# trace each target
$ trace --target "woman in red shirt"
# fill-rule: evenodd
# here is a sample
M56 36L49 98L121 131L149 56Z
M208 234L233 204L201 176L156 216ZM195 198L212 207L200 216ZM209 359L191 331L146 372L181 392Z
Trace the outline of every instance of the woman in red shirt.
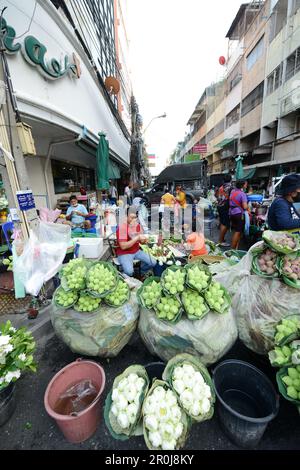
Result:
M133 276L134 271L133 266L134 259L141 261L141 274L143 275L157 264L157 261L151 256L140 249L140 243L144 243L147 241L147 237L142 234L141 228L137 221L137 216L136 211L130 210L127 217L127 223L123 224L119 226L116 233L117 243L116 253L119 261L123 269L123 272L129 276Z

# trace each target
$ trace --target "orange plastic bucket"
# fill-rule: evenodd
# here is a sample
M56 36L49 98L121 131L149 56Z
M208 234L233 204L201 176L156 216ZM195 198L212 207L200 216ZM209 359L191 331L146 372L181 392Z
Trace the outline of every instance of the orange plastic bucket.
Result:
M105 386L105 374L103 368L95 362L78 359L78 360L66 366L57 373L50 382L47 387L44 398L44 404L47 412L55 421L67 440L72 443L80 443L90 438L95 432L99 424L101 416L101 411L100 398ZM54 407L58 400L65 391L83 380L90 380L96 388L98 392L93 402L84 410L74 415L65 415L59 414L54 411Z

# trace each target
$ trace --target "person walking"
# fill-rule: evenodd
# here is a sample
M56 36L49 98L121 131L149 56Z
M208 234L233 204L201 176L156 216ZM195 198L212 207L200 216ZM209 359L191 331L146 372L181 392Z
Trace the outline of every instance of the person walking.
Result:
M132 184L130 181L126 187L125 186L124 194L127 199L127 203L129 206L132 205Z
M164 229L170 229L170 234L174 236L174 208L176 203L176 199L170 192L168 188L166 188L165 191L164 195L162 197L160 202L164 209L163 214L163 221Z
M272 203L269 209L267 219L269 228L274 231L300 229L300 214L297 210L294 204L300 202L300 175L295 174L291 174L282 179L280 194Z
M223 185L218 189L217 194L217 210L219 215L220 227L219 240L219 244L224 247L228 247L231 245L225 242L225 238L226 234L230 228L229 206L229 202L230 194L232 190L232 178L230 174L224 176Z
M236 181L235 188L231 190L229 201L229 213L230 217L231 227L234 232L232 237L231 248L234 249L238 249L241 238L241 236L244 231L245 221L245 217L244 213L248 210L248 204L247 197L243 190L245 186L245 181Z
M109 188L108 193L110 202L112 205L116 205L118 197L118 193L117 189L114 185L112 181L113 180L109 180Z

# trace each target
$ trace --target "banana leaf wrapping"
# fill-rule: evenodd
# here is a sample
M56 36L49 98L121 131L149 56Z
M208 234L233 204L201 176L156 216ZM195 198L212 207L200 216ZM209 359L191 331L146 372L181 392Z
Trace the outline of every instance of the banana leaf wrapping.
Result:
M183 425L183 433L177 441L176 450L183 448L188 437L189 430L191 424L189 419L185 412L181 409L181 421ZM156 387L160 386L167 390L171 388L167 382L160 380L155 380L152 385L145 398L145 399L151 395ZM145 426L144 421L143 422L143 429L144 439L148 449L151 450L155 450L157 451L162 449L160 448L156 448L152 446L148 435L149 433ZM144 419L145 415L144 410L144 404L143 406L142 413Z
M152 276L145 279L145 280L137 292L137 296L139 303L142 307L149 308L150 308L150 306L147 307L145 303L145 301L143 297L143 292L144 288L150 284L154 281L159 284L160 284L161 280L161 278L156 276ZM159 297L155 302L153 302L151 307L152 307L153 308L155 304L159 301ZM162 289L160 285L161 291L162 293Z
M300 250L300 240L298 235L285 232L284 231L278 232L268 230L263 233L262 237L266 244L268 245L274 250L279 253L284 254L290 254L296 252ZM278 240L285 235L289 236L292 240L293 240L295 244L294 248L286 246L282 246L281 244L278 244Z
M285 285L280 279L265 279L259 276L251 274L252 255L252 251L264 245L261 241L252 247L244 258L235 266L225 273L221 273L215 276L215 280L222 284L229 292L232 296L232 309L234 312L238 327L240 340L250 349L259 354L265 355L274 348L274 340L276 324L282 319L290 315L300 314L300 296L298 290Z
M204 297L208 305L212 312L215 312L219 314L224 314L227 312L231 305L232 301L231 297L225 287L221 285L221 290L223 291L224 297L223 295L224 302L221 306L220 309L216 309L216 307L212 305L210 300L207 296L207 292L204 292Z
M207 280L208 286L209 286L211 282L212 276L210 272L206 266L200 263L194 263L190 264L187 264L184 269L186 270L186 285L191 289L196 291L200 293L204 292L207 288L207 287L200 289L196 288L193 284L192 285L189 279L189 271L196 267L195 266L195 265L202 271L209 276L208 281Z
M92 264L89 269L86 278L87 289L92 296L99 298L103 298L112 293L116 288L118 283L119 277L117 269L110 263L105 261L97 261ZM106 267L114 276L115 280L114 286L111 288L106 290L101 293L98 292L89 287L89 282L91 279L93 275L93 268L97 265L102 265Z
M226 315L219 315L209 312L205 317L195 322L183 317L180 322L176 324L167 323L158 319L153 311L142 308L140 314L140 318L138 327L141 338L152 355L156 355L165 362L178 354L186 352L198 356L203 364L207 366L213 364L223 357L231 348L234 344L238 335L237 328L233 313L231 308Z
M277 267L281 275L283 282L289 286L293 288L300 289L300 279L294 280L291 276L291 274L286 272L284 268L284 264L286 260L294 260L298 258L300 258L300 252L299 252L287 255L280 258L278 258Z
M57 294L62 291L64 291L64 290L60 285L55 291L53 294L52 298L52 302L54 305L56 307L61 309L70 308L74 306L78 299L79 292L78 294L78 292L74 290L74 291L69 290L64 292L74 292L75 295L76 293L76 298L74 302L67 306L63 306L58 303L57 298Z
M287 388L283 381L282 382L283 377L287 376L288 374L288 369L287 367L283 367L278 371L276 375L276 379L278 387L280 393L284 398L292 403L298 407L299 412L300 414L300 399L294 399L287 395Z
M178 398L180 405L191 419L196 422L202 422L208 420L212 418L214 413L214 406L216 399L214 387L209 373L207 369L196 356L184 353L176 356L169 360L163 373L162 377L170 386ZM210 387L211 393L211 407L207 414L196 416L191 415L184 407L180 399L179 395L174 388L172 379L175 368L184 364L188 364L194 367L196 371L200 372L206 384Z
M66 265L60 269L59 273L59 277L61 281L61 287L66 291L75 290L71 288L70 289L66 275L64 274ZM74 264L74 268L78 266L82 266L86 267L86 275L88 271L92 264L92 262L83 258L79 260L81 261L76 260L76 264ZM86 287L86 276L85 278L80 285L80 286L77 290L84 290ZM70 263L73 264L72 261L71 259Z
M101 304L99 309L94 313L81 313L77 312L73 309L66 309L64 310L53 307L50 313L53 327L57 335L64 343L68 345L73 352L88 356L111 357L116 357L127 344L135 331L137 326L139 315L139 307L135 289L132 293L129 301L118 308L114 308Z
M129 439L132 435L141 435L144 433L140 430L142 425L141 421L142 409L143 402L148 391L150 382L149 383L149 378L145 368L142 365L134 364L124 370L124 372L115 378L112 388L108 394L105 401L104 412L104 416L106 425L112 437L118 440L125 440ZM126 429L121 428L116 418L111 411L111 407L113 403L112 398L112 392L118 385L122 379L128 377L132 373L134 373L145 380L145 384L142 391L140 395L139 404L139 409L137 417L134 423L130 425L130 427Z
M258 260L262 254L266 251L267 248L263 247L257 249L252 251L253 258L252 259L252 265L251 267L252 273L260 276L266 278L279 278L279 272L277 267L278 255L275 262L275 270L274 274L268 274L264 272L261 270L259 265Z
M177 271L186 272L183 270L185 269L180 266L169 266L162 274L161 279L161 283L164 291L166 295L172 296L171 292L165 287L166 281L165 283L165 278L169 271Z
M209 313L210 310L206 302L205 301L204 297L199 294L201 293L197 293L199 296L203 298L206 309L202 314L202 311L200 316L199 316L189 313L188 310L185 299L184 300L184 296L182 293L181 299L185 312L189 320L194 321L200 320ZM186 292L188 290L187 288ZM193 291L194 293L196 292L194 291Z
M127 287L127 295L123 302L119 305L115 305L114 303L109 297L114 295L115 291L114 291L103 299L106 305L113 307L119 307L126 303L130 298L131 293L128 285L124 280L119 277L119 278L116 290L118 287L119 283L122 283L126 285Z

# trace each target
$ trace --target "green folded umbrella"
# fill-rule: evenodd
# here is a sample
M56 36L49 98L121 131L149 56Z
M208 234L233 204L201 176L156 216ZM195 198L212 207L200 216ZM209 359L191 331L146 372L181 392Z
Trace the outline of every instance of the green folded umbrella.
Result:
M96 154L96 162L97 190L109 189L108 173L109 153L109 145L104 133L99 133L100 138L99 141Z

